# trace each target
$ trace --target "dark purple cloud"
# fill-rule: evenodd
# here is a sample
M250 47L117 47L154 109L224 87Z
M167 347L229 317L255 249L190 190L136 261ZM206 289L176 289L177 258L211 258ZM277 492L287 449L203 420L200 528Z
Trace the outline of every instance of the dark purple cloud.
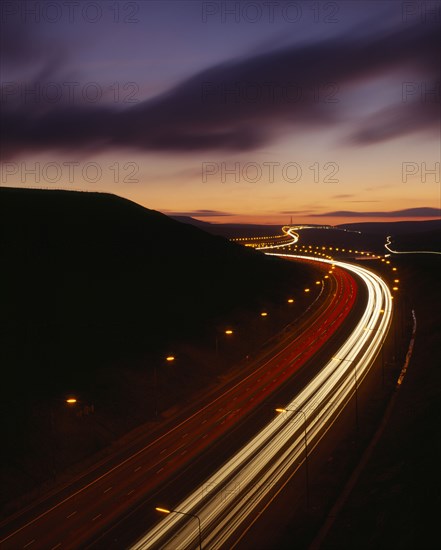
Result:
M369 37L360 38L356 33L316 43L291 47L265 54L236 59L204 70L157 97L129 107L79 104L23 104L18 97L8 95L2 106L3 156L10 157L25 150L126 148L155 151L253 150L287 131L297 131L303 127L329 127L348 120L348 114L338 95L339 88L347 84L362 84L371 79L391 72L411 75L428 86L434 86L439 78L440 61L439 44L439 24L433 23L387 31L372 31ZM387 107L367 120L357 121L348 139L354 145L376 143L418 130L435 127L439 122L439 101L424 101L418 93L404 102ZM18 47L11 54L17 58L23 54ZM56 73L43 77L54 80Z
M394 218L413 217L418 218L441 217L441 208L423 207L418 207L416 208L404 209L396 211L388 211L384 212L374 211L365 212L347 211L337 211L318 214L310 214L311 216L316 217L373 217Z

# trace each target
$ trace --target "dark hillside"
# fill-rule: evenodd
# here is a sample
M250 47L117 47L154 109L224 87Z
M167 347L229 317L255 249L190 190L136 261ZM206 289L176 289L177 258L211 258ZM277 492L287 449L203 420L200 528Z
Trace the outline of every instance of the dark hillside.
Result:
M117 359L129 360L139 354L167 348L175 339L197 334L209 320L217 318L237 306L250 307L263 299L274 299L287 289L307 278L307 268L289 265L208 234L190 225L179 223L159 213L109 194L12 189L2 188L0 192L0 250L2 265L1 308L3 380L11 390L16 387L25 392L39 388L43 391L87 380L89 384L96 367Z

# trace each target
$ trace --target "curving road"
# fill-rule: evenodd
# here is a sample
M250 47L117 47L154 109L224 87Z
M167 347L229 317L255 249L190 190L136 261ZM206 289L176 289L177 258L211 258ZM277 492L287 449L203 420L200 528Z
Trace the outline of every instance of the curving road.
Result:
M263 250L283 248L291 245L297 243L299 239L299 235L295 230L301 229L301 226L297 227L285 226L281 228L285 235L290 237L293 239L278 245L273 244L266 246L260 246L258 250Z
M306 452L311 453L342 411L368 372L381 348L390 326L392 314L392 300L388 287L382 279L364 268L341 262L308 258L314 261L334 264L358 276L366 287L368 296L366 308L354 330L335 355L306 386L285 405L286 412L277 416L205 482L204 486L198 487L184 500L174 508L181 513L170 513L133 546L132 550L159 548L174 550L194 549L199 546L199 531L196 519L200 521L203 546L212 550L219 548L231 548L239 533L245 529L281 483L306 457ZM288 258L301 258L305 257L276 254Z
M154 441L99 473L82 486L53 501L37 513L30 510L2 525L2 537L0 541L2 550L23 548L52 550L83 547L109 526L128 513L136 504L152 494L191 462L207 448L229 431L279 388L318 351L325 341L333 335L351 310L355 300L357 289L354 279L347 271L337 267L332 269L322 264L323 273L327 278L322 280L320 293L327 295L315 312L308 317L302 331L287 335L276 353L257 368L253 367L248 374L233 382L202 408L179 424L157 437Z
M396 254L436 254L440 256L441 252L437 251L425 251L421 250L411 251L400 251L394 250L390 247L392 243L391 241L392 237L391 236L387 236L385 245L384 245L387 250L391 253Z

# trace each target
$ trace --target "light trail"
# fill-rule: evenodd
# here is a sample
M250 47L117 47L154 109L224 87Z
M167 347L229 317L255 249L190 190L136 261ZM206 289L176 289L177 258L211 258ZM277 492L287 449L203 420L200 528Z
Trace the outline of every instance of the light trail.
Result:
M305 259L337 265L359 276L366 286L368 296L366 308L356 327L335 355L320 371L311 382L286 405L286 412L276 417L231 458L202 485L174 508L183 512L199 516L201 523L204 548L217 549L231 546L231 541L238 529L257 514L257 509L262 507L287 475L292 475L305 459L305 420L309 455L333 424L366 376L383 344L391 323L392 313L392 300L388 287L380 277L364 268L335 260L324 260L311 257L277 254L269 254L281 257ZM134 545L131 550L155 548L181 550L198 548L198 534L195 524L183 516L176 514L169 514Z
M436 254L440 255L441 253L441 252L437 251L423 251L419 250L415 251L397 251L390 248L391 242L391 236L387 236L387 240L384 246L390 252L394 254Z
M296 227L283 226L282 230L285 234L290 236L294 240L278 245L269 245L267 246L259 247L259 250L266 250L271 249L282 248L297 243L299 239L299 235L295 231L295 229L300 229L301 227L302 226Z

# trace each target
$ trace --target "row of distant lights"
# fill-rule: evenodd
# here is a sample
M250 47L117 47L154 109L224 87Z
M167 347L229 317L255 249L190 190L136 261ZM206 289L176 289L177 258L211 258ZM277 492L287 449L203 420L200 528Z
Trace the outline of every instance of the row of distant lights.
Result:
M74 405L79 403L78 399L74 397L70 397L65 399L65 403L69 405ZM176 359L174 355L169 355L165 357L165 362L172 363ZM234 334L234 331L231 329L226 329L224 332L225 335L230 336ZM264 318L270 314L266 311L261 311L260 316ZM294 304L294 298L288 298L287 301L288 304ZM305 288L304 291L306 292L310 292L310 288ZM321 284L321 281L316 281L316 284ZM329 278L326 275L325 278Z
M69 405L74 405L78 403L78 399L74 397L69 397L64 401ZM175 361L175 355L169 355L165 357L166 362L171 363ZM229 336L234 334L234 331L231 329L226 329L224 332L225 335ZM260 316L264 318L268 316L268 311L261 311ZM336 265L332 264L331 269L327 272L332 275L334 270ZM294 304L294 298L288 298L287 301L288 304ZM394 291L398 291L399 289L396 285L391 289ZM305 293L309 293L311 289L307 287L304 290ZM398 284L400 279L394 279L394 284ZM316 281L315 284L318 285L322 284L322 281ZM323 279L328 279L330 275L325 275ZM398 269L394 267L393 270L395 271ZM390 263L388 260L386 263ZM384 261L384 259L381 260Z
M299 247L298 245L294 245L294 249L298 252L306 252L311 253L316 255L320 255L332 260L333 258L330 256L320 252L315 252L318 250L326 250L340 252L345 252L358 254L363 255L370 257L374 259L379 259L387 264L391 264L390 260L386 260L386 258L369 252L349 249L347 251L345 248L331 247L321 246L323 247L315 246L315 251L312 245L303 245ZM267 237L264 237L259 238L257 237L253 239L234 239L237 240L248 240L263 239ZM293 250L292 245L288 249ZM396 272L396 267L392 269ZM259 246L253 244L252 246Z
M78 403L78 399L74 397L70 397L65 400L66 404L70 405L74 405ZM166 362L171 363L175 361L175 355L169 355L165 357ZM224 332L225 335L229 336L234 334L234 331L231 329L226 329ZM261 311L260 316L264 318L268 316L268 311ZM327 272L332 275L334 270L336 265L332 264L331 269ZM294 304L294 298L288 298L287 301L288 304ZM305 293L309 293L311 289L307 287L304 290ZM398 291L399 287L395 286L391 289L394 291ZM400 279L394 279L394 284L398 284ZM318 285L322 284L322 281L316 281L315 284ZM323 279L328 279L330 275L325 275ZM393 267L392 270L397 271L397 267ZM389 265L390 260L385 262ZM385 261L384 257L381 261ZM369 253L366 254L369 255Z
M297 245L289 246L289 250L294 250L298 253L306 253L324 257L325 259L333 260L333 257L328 255L323 252L318 252L319 250L326 251L345 252L358 254L380 260L380 261L385 263L386 265L390 265L390 260L386 260L387 256L383 257L370 252L341 248L337 247L315 246L315 250L312 245L300 245L302 246ZM250 239L242 238L237 240L243 241L246 240L253 240L266 239L269 237L257 237ZM392 289L395 292L399 290L399 286L393 286ZM259 244L250 244L246 246L250 246L258 248ZM394 279L394 284L399 283L399 279ZM396 272L397 268L392 266L392 271ZM309 289L305 289L305 293L309 291Z
M234 331L231 329L226 329L223 334L230 335L234 334ZM264 318L268 316L270 314L266 311L261 311L260 316ZM295 302L294 298L291 297L287 299L287 303L291 305ZM310 288L305 288L304 291L306 293L310 292ZM319 281L314 282L317 285L319 285L323 282ZM330 277L327 275L324 277L326 279ZM333 270L335 266L332 266ZM330 274L333 271L329 271Z
M263 240L268 240L272 239L274 240L283 238L287 238L287 236L285 235L277 235L273 236L253 237L236 238L230 239L234 242L250 241Z

